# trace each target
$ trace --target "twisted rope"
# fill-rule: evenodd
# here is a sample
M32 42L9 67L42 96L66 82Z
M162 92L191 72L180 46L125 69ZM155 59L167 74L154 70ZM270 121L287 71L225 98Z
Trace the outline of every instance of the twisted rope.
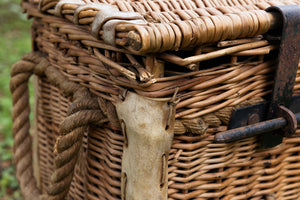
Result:
M38 53L29 53L24 56L22 60L15 64L12 69L10 87L13 98L13 134L15 142L14 145L14 158L17 174L17 178L20 184L21 190L25 199L34 199L61 200L65 198L68 193L72 180L75 166L77 161L82 142L83 135L88 125L100 125L110 120L107 120L117 116L104 116L112 109L112 105L100 98L92 97L88 90L69 80L54 67L49 65L48 61ZM65 95L73 98L73 102L68 110L67 117L62 123L60 127L59 136L57 139L54 150L56 154L55 161L55 170L51 177L51 182L46 195L41 195L41 191L37 187L36 181L33 175L32 158L32 140L29 132L30 126L29 116L30 110L29 102L28 81L32 73L41 76L45 75L53 85L57 86ZM114 127L120 127L116 122L112 122Z
M72 181L75 166L78 159L79 153L82 143L82 139L88 125L100 125L108 121L100 109L96 98L92 98L86 88L82 88L75 93L74 92L74 97L75 101L69 109L68 113L69 115L61 124L59 133L60 135L57 139L54 149L54 152L57 153L55 160L55 170L51 177L51 183L48 189L48 195L47 200L59 200L64 199L68 192Z
M13 130L14 144L13 148L15 167L16 165L16 175L18 179L23 195L27 199L36 199L40 194L40 192L36 186L36 181L33 177L32 156L32 151L31 146L32 142L29 131L30 125L29 115L30 111L28 86L27 86L29 78L33 73L35 65L38 63L39 59L36 54L30 53L23 57L23 59L14 65L12 69L11 74L10 89L12 93L13 105L13 111L12 115L13 123L12 132Z

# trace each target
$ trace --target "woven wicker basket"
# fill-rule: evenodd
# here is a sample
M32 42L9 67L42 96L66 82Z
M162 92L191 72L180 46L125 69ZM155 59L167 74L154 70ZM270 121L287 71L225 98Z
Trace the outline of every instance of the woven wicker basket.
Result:
M18 178L24 199L91 199L157 200L162 199L174 200L185 199L253 199L300 200L300 129L292 137L284 138L281 144L269 149L260 149L258 136L229 143L214 143L215 134L227 130L232 110L270 100L274 78L274 72L277 65L278 43L268 42L263 35L280 24L277 16L264 11L267 7L281 5L300 5L300 0L238 0L142 0L138 1L116 0L24 0L22 4L23 9L33 20L32 30L33 52L28 54L12 68L11 88L14 107L13 111L14 155ZM35 74L35 125L30 136L28 78ZM293 95L300 94L300 67L294 87Z

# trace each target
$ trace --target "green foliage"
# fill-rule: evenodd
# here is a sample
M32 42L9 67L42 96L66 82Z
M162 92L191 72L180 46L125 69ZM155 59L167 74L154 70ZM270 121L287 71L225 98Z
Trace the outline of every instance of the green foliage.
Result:
M23 14L19 4L21 3L17 0L0 0L0 120L0 167L4 168L0 172L0 199L7 200L17 200L21 199L19 190L17 190L18 186L15 176L15 168L11 165L12 161L12 149L13 141L11 129L12 129L11 114L12 107L11 102L11 95L9 89L10 71L11 67L15 62L19 61L24 54L31 51L30 26L31 22L26 20L26 15Z
M0 182L0 187L1 185L0 192L0 197L4 197L9 200L22 200L20 191L16 190L18 189L18 184L14 176L13 176L15 169L12 167L8 167L2 171L2 174ZM10 195L8 197L8 190L15 191ZM3 186L10 186L8 187L1 187Z

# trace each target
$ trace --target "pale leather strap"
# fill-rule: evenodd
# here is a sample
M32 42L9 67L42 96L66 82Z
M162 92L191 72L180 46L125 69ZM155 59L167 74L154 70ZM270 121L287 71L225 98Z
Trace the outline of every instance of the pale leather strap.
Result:
M166 101L158 101L146 98L133 93L128 92L124 100L117 102L116 108L118 116L120 120L125 140L124 144L122 160L122 181L121 179L122 200L167 200L167 196L168 182L167 178L168 158L172 142L174 130L174 117L175 109L174 104L170 104Z

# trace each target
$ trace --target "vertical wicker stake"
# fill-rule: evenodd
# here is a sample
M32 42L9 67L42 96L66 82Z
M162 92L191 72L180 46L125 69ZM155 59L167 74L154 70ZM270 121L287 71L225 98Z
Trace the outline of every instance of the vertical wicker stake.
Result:
M122 162L122 200L166 200L168 184L167 178L168 158L174 131L174 115L175 111L173 103L169 105L167 101L156 101L151 99L145 98L133 93L128 93L124 101L121 101L117 103L116 107L119 119L120 119L125 141L124 144Z
M145 60L146 68L151 74L152 74L154 78L163 77L164 75L164 62L160 60L156 59L156 57L152 55L148 55L150 56L146 56L146 62Z

